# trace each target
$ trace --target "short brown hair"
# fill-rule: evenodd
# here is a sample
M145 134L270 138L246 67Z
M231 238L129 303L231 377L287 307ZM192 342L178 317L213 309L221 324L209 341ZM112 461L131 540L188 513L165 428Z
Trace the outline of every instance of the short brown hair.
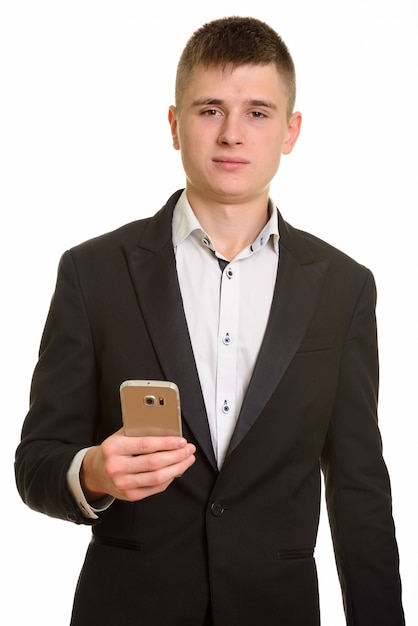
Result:
M176 106L180 109L184 91L187 86L195 67L201 65L206 67L215 66L225 69L228 65L233 68L244 65L262 65L275 64L285 86L288 103L287 113L289 117L293 112L296 96L296 86L295 69L293 60L286 45L282 39L269 25L255 18L231 16L214 20L202 26L192 34L185 47L178 63L175 87Z

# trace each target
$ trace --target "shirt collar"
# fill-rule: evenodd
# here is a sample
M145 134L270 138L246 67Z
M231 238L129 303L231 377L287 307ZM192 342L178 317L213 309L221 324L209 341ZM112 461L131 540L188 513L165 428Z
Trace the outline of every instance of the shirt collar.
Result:
M208 246L215 252L208 234L202 228L188 201L185 189L177 202L174 210L172 226L172 236L174 249L179 245L193 233L202 240L206 240ZM255 252L262 248L272 237L272 242L274 250L278 255L278 246L279 234L277 210L273 201L270 198L268 207L270 215L269 220L252 244L250 246L251 252Z

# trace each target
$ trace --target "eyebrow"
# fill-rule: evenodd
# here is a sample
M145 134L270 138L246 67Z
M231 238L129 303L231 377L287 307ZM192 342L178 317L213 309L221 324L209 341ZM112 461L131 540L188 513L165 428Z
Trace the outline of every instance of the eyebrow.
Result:
M257 99L248 99L244 102L247 106L258 107L263 107L268 108L273 110L277 110L277 105L273 102L267 100ZM192 102L192 106L212 105L219 106L225 104L225 101L221 99L207 97L203 97L197 99Z

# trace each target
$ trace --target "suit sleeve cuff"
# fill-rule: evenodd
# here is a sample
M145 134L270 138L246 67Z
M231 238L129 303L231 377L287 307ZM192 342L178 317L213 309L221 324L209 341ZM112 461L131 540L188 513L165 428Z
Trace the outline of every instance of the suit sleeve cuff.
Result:
M67 473L67 481L70 491L83 515L87 518L94 519L98 519L98 514L110 507L114 500L114 498L110 496L106 496L98 501L95 501L94 506L87 501L81 486L80 477L80 470L85 454L89 448L86 448L79 451L75 456L71 464Z

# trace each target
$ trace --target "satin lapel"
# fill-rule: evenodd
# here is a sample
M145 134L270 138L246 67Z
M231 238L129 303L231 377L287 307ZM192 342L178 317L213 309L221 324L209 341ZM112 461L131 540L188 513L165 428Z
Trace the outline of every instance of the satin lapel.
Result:
M326 260L316 262L306 254L303 261L290 249L281 243L278 276L269 319L259 356L243 404L237 424L228 451L229 455L248 432L281 380L296 352L303 338L315 309L327 264ZM280 233L286 228L283 223Z
M206 412L185 317L175 265L175 260L171 237L171 212L169 216L169 229L165 210L150 221L148 228L137 247L125 250L128 263L139 304L158 358L166 379L176 382L180 390L183 419L187 422L197 441L215 468L216 464L212 447ZM159 240L159 247L154 243Z

